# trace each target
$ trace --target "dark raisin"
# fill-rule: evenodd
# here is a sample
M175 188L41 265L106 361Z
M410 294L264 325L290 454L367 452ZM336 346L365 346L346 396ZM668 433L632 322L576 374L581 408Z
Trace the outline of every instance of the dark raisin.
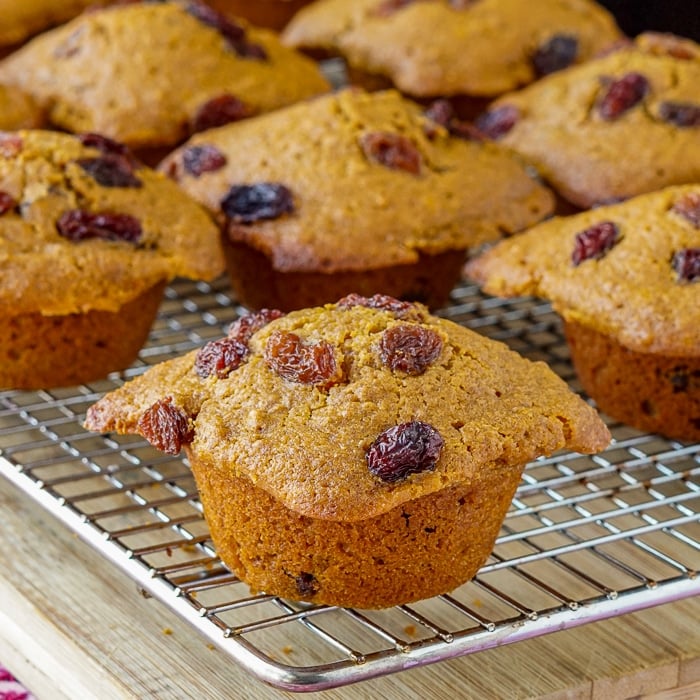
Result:
M373 12L374 15L382 17L387 17L402 9L416 1L415 0L384 0Z
M483 135L472 123L458 119L451 103L447 100L441 99L433 102L426 110L425 115L432 121L444 127L454 136L468 140L480 141L483 140ZM427 133L428 137L432 135Z
M272 321L285 315L284 312L274 309L261 309L260 311L242 316L233 323L229 329L228 336L242 344L247 346L250 339L255 333Z
M312 597L319 591L320 587L319 582L313 574L306 572L301 572L295 579L296 588L300 596L307 598Z
M439 432L433 426L421 421L412 421L392 427L380 434L370 446L365 455L370 472L385 482L395 482L405 479L411 474L434 470L445 443Z
M75 162L99 184L105 187L124 187L137 188L142 186L142 181L133 174L133 165L128 159L121 155L111 154L106 154L100 157L79 159Z
M8 193L4 191L0 191L0 216L10 211L14 210L17 205L16 200Z
M685 365L677 365L672 370L667 373L666 377L672 386L673 393L681 393L691 391L697 391L700 387L700 370L690 370L689 366Z
M700 192L689 192L678 199L672 207L672 211L681 216L691 223L695 228L700 228Z
M23 146L23 142L20 136L10 133L0 133L0 155L7 158L11 158L19 154L22 150Z
M568 34L556 34L538 48L533 55L531 60L536 74L541 77L563 69L573 64L577 57L578 53L578 40L576 36Z
M154 447L167 454L176 455L180 452L182 445L190 443L195 435L189 419L185 414L172 404L172 398L168 397L155 403L142 414L137 423L138 432L149 441Z
M619 229L615 223L608 221L604 221L593 226L576 234L574 248L572 255L572 261L575 267L589 259L601 259L618 242L619 236Z
M399 325L387 329L382 335L380 346L381 358L384 364L392 370L404 372L413 376L420 375L435 361L442 351L443 342L438 333L431 329L415 325Z
M691 282L700 279L700 248L686 248L676 252L672 259L673 269L677 272L679 281L687 281Z
M232 222L248 224L259 220L276 219L283 215L294 211L293 193L285 185L278 183L264 182L251 185L233 185L221 202L222 211Z
M199 107L192 121L192 131L199 132L218 127L250 117L253 113L251 109L243 102L234 96L229 94L223 94L206 102Z
M700 126L700 105L694 103L684 102L664 101L659 106L659 117L663 120L676 126L683 128Z
M133 159L130 149L124 144L100 134L88 132L80 134L76 137L85 146L95 148L105 154L120 155L128 158Z
M226 165L227 159L224 153L223 153L213 145L205 144L187 147L183 150L182 159L184 170L195 177L198 177L207 172L217 171Z
M211 341L202 347L197 353L194 366L197 373L201 378L206 378L213 374L220 379L226 378L231 372L237 369L249 354L249 350L247 346L231 338L223 338L218 340Z
M615 120L642 100L649 90L649 80L643 75L636 72L630 72L620 78L609 83L598 103L598 110L601 117L606 120Z
M323 388L327 388L339 382L342 378L342 370L336 360L334 349L330 344L323 340L309 344L304 343L298 335L287 331L274 331L268 339L264 352L264 357L267 364L272 370L285 379L296 383L309 384Z
M412 142L404 136L389 132L374 132L365 134L360 138L360 145L366 157L371 161L392 169L403 170L415 175L420 174L421 164L421 157L420 153Z
M80 241L92 238L114 241L125 241L131 243L137 243L140 239L142 232L139 220L129 215L105 212L95 213L82 210L68 210L57 220L57 230L60 235L72 241Z
M475 120L475 125L479 132L489 139L497 140L507 134L513 128L520 118L520 113L518 108L513 105L505 104L483 113Z
M357 306L379 309L392 313L397 318L406 318L410 316L414 316L422 317L419 307L413 303L406 301L399 300L389 295L376 294L371 297L366 297L353 293L339 300L337 304L339 308L347 309Z

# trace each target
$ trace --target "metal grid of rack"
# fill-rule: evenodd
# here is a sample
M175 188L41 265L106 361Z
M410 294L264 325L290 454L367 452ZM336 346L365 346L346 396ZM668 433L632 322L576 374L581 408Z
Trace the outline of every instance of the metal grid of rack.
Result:
M188 621L255 676L275 686L295 691L321 690L630 612L700 593L700 444L686 444L647 434L608 420L614 441L604 453L590 457L564 451L528 465L491 557L474 580L449 594L387 610L371 611L304 605L261 594L255 595L222 565L213 548L186 460L162 455L137 436L95 435L80 427L87 407L102 395L148 367L220 336L243 311L230 295L225 279L214 284L179 282L170 286L146 348L131 370L88 385L49 391L0 393L0 471L133 578L145 590ZM548 304L529 299L501 300L484 297L476 287L464 284L453 291L451 304L439 313L509 345L527 357L545 361L578 391L558 319Z

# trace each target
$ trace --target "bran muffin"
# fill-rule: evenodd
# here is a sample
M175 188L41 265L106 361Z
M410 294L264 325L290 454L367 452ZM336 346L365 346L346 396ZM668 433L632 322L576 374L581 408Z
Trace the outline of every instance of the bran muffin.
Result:
M0 312L5 330L0 339L0 387L34 389L76 384L97 379L131 364L145 341L157 311L165 284L176 276L211 279L223 270L218 229L204 209L187 197L168 179L136 162L122 145L93 134L78 136L35 130L0 134Z
M447 592L474 576L491 551L526 462L564 447L585 452L602 451L611 437L598 415L543 363L532 363L500 344L449 321L430 316L425 307L382 296L351 295L337 303L282 315L267 310L238 320L224 339L212 341L199 350L162 364L107 395L87 410L86 428L141 434L161 450L176 455L183 446L190 460L214 543L222 560L256 591L319 603L378 609Z
M344 56L356 81L371 76L386 80L403 92L416 98L456 97L491 98L532 82L542 75L587 59L622 36L612 15L591 0L541 0L535 3L518 0L361 0L351 3L344 0L318 0L297 14L283 33L283 41L293 47Z
M700 181L700 46L689 40L667 35L648 33L639 36L633 43L625 43L612 53L548 77L518 92L503 96L477 120L477 127L533 163L556 191L576 206L586 208L675 185Z
M455 135L459 124L451 120L446 127L433 115L394 91L367 93L355 88L346 90L195 136L161 163L161 168L175 178L185 191L218 215L224 226L228 266L234 288L241 302L251 308L275 307L287 310L326 303L354 291L366 295L382 293L441 306L459 278L467 248L523 229L552 213L553 198L516 157L494 145Z
M207 4L228 15L244 18L255 26L267 27L279 31L284 27L299 9L308 4L311 0L258 0L254 2L247 0L207 0Z
M481 282L486 293L502 296L533 295L548 299L563 319L572 360L584 389L607 414L638 428L686 440L700 440L700 185L673 187L570 217L550 220L513 239L502 242L467 264L467 274Z
M22 129L40 128L44 123L44 113L32 98L14 86L0 85L0 131L10 131Z
M73 133L97 132L137 149L170 148L194 132L270 110L329 90L329 85L314 62L283 46L272 32L243 25L226 18L202 3L193 2L136 3L103 8L83 15L36 38L0 63L0 80L20 86L44 106L53 125Z

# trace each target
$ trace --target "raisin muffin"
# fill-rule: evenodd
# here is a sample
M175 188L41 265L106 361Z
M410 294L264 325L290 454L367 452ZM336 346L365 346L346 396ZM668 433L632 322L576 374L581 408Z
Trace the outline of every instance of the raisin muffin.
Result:
M85 426L92 430L140 433L161 450L176 455L184 445L192 466L212 538L223 561L254 589L285 597L335 605L376 608L409 602L449 591L471 578L489 555L527 461L563 448L595 453L605 447L611 437L598 415L543 363L532 363L500 344L452 322L428 315L426 307L382 296L351 295L334 304L289 313L265 311L238 319L224 339L212 341L199 350L162 364L102 398L88 410Z
M247 0L207 0L209 5L226 14L244 18L256 26L268 27L280 31L297 11L302 7L309 4L310 0L258 0L254 2Z
M0 134L0 309L4 330L0 338L0 387L32 389L84 383L128 366L135 358L155 318L165 284L176 276L211 279L224 269L218 228L200 205L185 196L168 178L137 163L124 146L94 134L78 136L35 130Z
M368 295L379 293L422 301L435 308L444 302L460 275L466 248L522 229L552 213L553 197L545 187L533 179L522 163L500 147L470 139L471 132L460 132L461 124L439 109L427 112L394 90L374 93L349 89L195 136L160 165L192 196L221 217L229 270L239 300L251 308L275 307L287 310L330 302L352 291Z
M586 208L674 185L700 181L700 46L689 40L667 35L648 33L639 36L633 43L626 42L609 54L544 79L520 91L502 97L476 121L479 129L534 163L545 178L563 197L580 208Z
M46 108L53 125L71 132L97 132L138 149L171 147L192 133L269 110L327 91L329 85L314 62L281 45L274 33L245 26L223 16L204 4L193 0L188 2L135 3L94 10L38 37L0 63L0 80L20 86Z
M344 56L354 80L388 81L403 92L417 98L434 98L442 96L468 96L474 98L491 98L529 83L544 75L587 59L622 36L612 15L592 0L540 0L535 3L524 0L359 0L353 3L342 0L318 0L297 14L283 33L283 40L292 47Z
M11 131L25 128L29 129L41 127L45 121L43 112L32 98L14 86L0 85L0 131Z
M573 362L583 387L607 414L641 429L692 441L700 440L700 185L673 187L573 216L550 220L513 239L501 243L467 264L467 273L482 283L486 292L500 296L535 295L550 299L555 310L563 317Z

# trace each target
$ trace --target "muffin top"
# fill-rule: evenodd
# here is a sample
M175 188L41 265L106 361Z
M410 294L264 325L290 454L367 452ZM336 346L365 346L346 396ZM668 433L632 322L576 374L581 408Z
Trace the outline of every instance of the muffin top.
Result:
M573 216L549 220L514 238L500 243L466 265L467 274L482 283L486 293L503 296L534 295L551 300L554 308L567 320L585 325L614 338L622 345L634 351L679 356L700 356L700 185L673 187Z
M283 33L283 41L293 47L322 50L343 55L350 65L365 72L386 76L402 91L413 96L430 97L462 94L485 97L495 96L531 82L542 75L588 58L622 36L611 14L591 0L430 0L317 0L294 17Z
M78 313L90 310L114 311L152 286L178 276L211 279L224 269L218 229L207 212L164 176L137 163L122 145L91 133L77 136L38 130L0 133L0 313L5 316L37 312L47 315Z
M246 243L268 256L276 270L328 272L371 269L416 262L421 254L463 249L522 229L546 217L553 209L553 195L532 177L520 160L495 144L470 140L471 133L457 134L461 125L436 109L425 111L393 90L370 94L356 89L349 89L195 136L162 163L161 168L175 178L187 192L227 222L230 239Z
M374 517L407 501L459 484L477 484L483 470L522 465L538 456L564 447L585 452L600 451L611 437L597 414L543 363L528 361L506 347L452 322L429 315L425 307L383 296L365 297L351 295L336 303L283 315L267 310L241 318L232 326L226 339L212 341L199 350L153 367L143 375L108 394L89 409L85 426L92 430L140 433L160 449L175 455L184 444L198 463L245 477L299 514L344 521Z
M666 186L700 181L700 46L689 40L662 34L648 33L639 36L634 43L625 43L612 53L548 77L518 92L503 96L476 122L482 129L535 164L547 181L567 199L583 208L659 189Z
M197 0L187 2L135 3L100 9L82 15L63 26L47 32L33 40L0 63L0 80L19 85L44 105L53 124L72 132L98 132L137 148L173 145L196 131L285 105L330 89L314 62L281 45L274 33L233 22Z
M9 131L26 128L37 128L43 125L44 119L43 111L32 98L19 89L13 86L0 85L0 130Z

